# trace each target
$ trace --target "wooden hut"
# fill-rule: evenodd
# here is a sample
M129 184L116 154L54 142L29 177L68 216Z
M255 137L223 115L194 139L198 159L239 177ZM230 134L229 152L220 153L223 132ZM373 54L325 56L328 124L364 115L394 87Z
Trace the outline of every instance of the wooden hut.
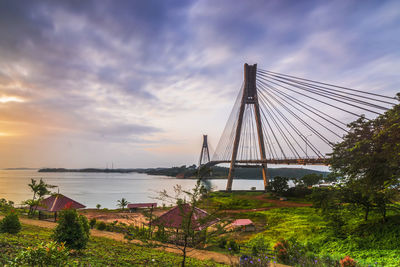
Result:
M143 208L148 208L152 209L157 207L157 203L131 203L133 204L128 204L128 206L127 206L130 211L130 212L134 212L138 209Z
M190 213L193 209L193 213L191 217L191 224L190 222L191 229L195 233L190 237L190 241L188 240L191 246L198 244L201 240L205 240L206 236L206 228L218 222L220 220L217 218L213 218L205 211L197 207L193 208L190 204L183 204L175 207L170 210L154 220L151 224L155 226L167 228L171 234L169 242L172 242L179 245L184 245L184 237L179 234L183 232L182 231L184 221L188 219Z
M57 218L57 212L67 208L77 209L81 209L87 207L61 194L55 194L43 200L36 208L39 212L39 220L41 217L41 212L49 212L54 213L54 219L56 222Z

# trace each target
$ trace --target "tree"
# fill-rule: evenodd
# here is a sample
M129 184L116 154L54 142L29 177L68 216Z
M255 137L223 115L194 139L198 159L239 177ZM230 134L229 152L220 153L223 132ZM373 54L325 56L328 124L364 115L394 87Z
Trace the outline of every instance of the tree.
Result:
M90 231L90 227L87 219L84 215L79 215L75 209L67 209L62 211L61 211L57 226L54 231L53 236L54 240L58 242L65 242L66 247L73 249L77 249L79 250L85 248L87 243L89 239Z
M386 212L388 208L397 209L394 199L396 192L400 187L400 105L398 104L373 120L369 120L362 116L357 120L348 125L350 130L340 143L334 145L330 160L332 170L338 175L342 177L345 183L343 193L345 201L363 209L365 214L364 218L367 220L369 212L374 209L380 212L384 221L386 218ZM400 92L396 97L400 101Z
M52 193L48 190L56 187L56 186L48 184L45 183L41 177L38 184L36 179L31 179L31 183L27 185L31 188L32 192L33 190L33 195L32 199L24 202L30 206L29 215L30 216L32 216L35 212L37 207L40 203L44 196L49 194ZM35 207L35 209L32 208Z
M182 217L181 225L173 234L169 236L169 242L175 245L177 249L182 250L182 257L181 266L184 267L186 262L187 253L190 249L201 245L207 242L207 238L219 235L224 232L224 229L227 224L217 224L213 230L207 230L207 226L211 225L217 221L216 216L216 211L200 219L197 213L200 200L208 193L201 180L202 179L198 179L196 185L193 189L188 191L184 190L178 184L175 188L175 196L170 196L165 190L160 193L160 200L165 201L175 201ZM202 230L195 230L196 226L201 226ZM195 220L197 225L194 225ZM164 227L162 227L163 231Z
M99 205L98 203L96 206L97 209L100 209L101 207L100 203Z
M288 183L289 179L289 178L286 177L276 176L270 182L269 186L269 190L276 193L280 194L286 191L289 187Z
M128 202L125 198L121 198L123 199L116 201L118 202L117 206L121 208L123 211L124 209L128 204Z
M321 174L312 173L310 174L304 175L300 180L304 185L308 187L311 186L318 184L323 178L323 175Z

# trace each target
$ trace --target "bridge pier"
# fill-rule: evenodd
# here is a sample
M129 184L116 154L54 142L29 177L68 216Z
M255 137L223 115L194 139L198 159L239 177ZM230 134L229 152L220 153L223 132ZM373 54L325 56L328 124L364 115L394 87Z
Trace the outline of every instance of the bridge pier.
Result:
M258 100L256 82L257 64L249 65L246 63L244 66L244 84L243 93L240 106L239 113L238 122L236 128L232 154L228 176L226 191L232 191L232 185L234 176L238 150L241 134L243 119L244 111L246 105L253 105L257 130L258 142L260 154L260 159L265 162L262 164L262 173L264 184L264 189L267 190L268 184L267 169L267 165L266 161L264 140L262 126L261 121L259 104Z

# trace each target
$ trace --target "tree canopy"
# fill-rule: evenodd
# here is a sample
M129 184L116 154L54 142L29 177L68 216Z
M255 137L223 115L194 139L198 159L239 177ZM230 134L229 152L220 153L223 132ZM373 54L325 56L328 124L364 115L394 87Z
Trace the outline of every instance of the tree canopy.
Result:
M393 208L394 198L398 193L400 185L400 103L373 120L369 120L363 116L348 125L350 129L349 133L344 137L342 142L334 145L330 160L331 167L334 173L342 177L344 182L342 193L343 201L362 207L365 211L365 217L367 220L369 211L375 208L380 211L385 219L387 207ZM397 96L400 102L400 93Z

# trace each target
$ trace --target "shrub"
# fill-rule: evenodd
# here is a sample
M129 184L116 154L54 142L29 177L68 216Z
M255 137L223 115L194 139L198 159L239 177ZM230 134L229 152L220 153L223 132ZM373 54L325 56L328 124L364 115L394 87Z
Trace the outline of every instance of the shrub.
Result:
M96 224L96 219L94 218L92 218L89 223L91 229L93 229Z
M13 201L7 201L7 200L3 198L1 199L0 200L0 211L6 212L6 213L10 211L13 207L14 203Z
M89 225L86 217L77 213L76 210L68 209L61 212L59 221L57 226L54 231L53 237L56 241L60 242L64 242L67 247L74 249L81 249L85 248L90 234Z
M233 252L238 253L240 250L238 245L235 240L230 240L228 243L228 249Z
M54 241L46 244L42 243L37 246L32 248L30 247L18 253L14 260L12 262L11 266L46 266L66 266L68 262L69 251L65 248L64 243L58 244Z
M340 259L340 263L341 267L356 267L357 265L356 261L348 256L347 256L341 260Z
M21 229L21 225L18 216L15 211L12 211L6 215L2 221L0 221L0 232L5 233L15 234L19 232Z
M102 231L106 229L107 227L106 223L102 221L98 222L96 225L96 229L101 230L102 230Z
M222 248L226 248L227 243L227 239L225 237L221 237L218 241L218 247Z

